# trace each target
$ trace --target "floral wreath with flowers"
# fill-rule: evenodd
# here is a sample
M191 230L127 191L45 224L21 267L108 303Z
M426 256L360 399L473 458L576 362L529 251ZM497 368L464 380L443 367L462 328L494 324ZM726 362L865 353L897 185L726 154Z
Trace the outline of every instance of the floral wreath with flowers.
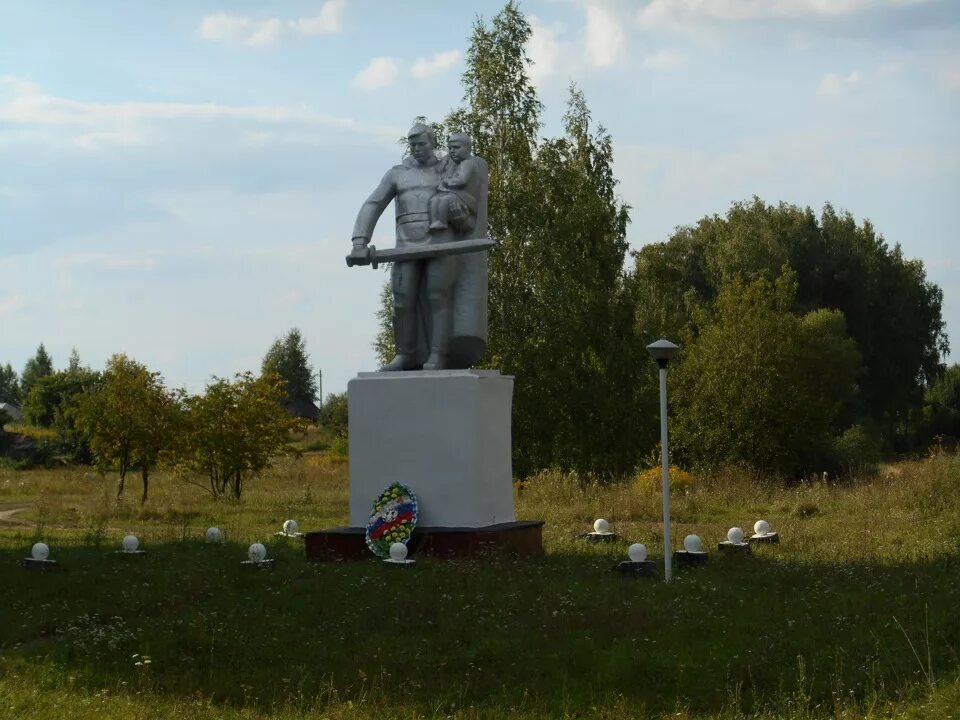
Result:
M389 547L396 542L407 543L412 535L418 516L418 506L415 492L397 481L386 488L375 500L368 520L366 532L366 543L370 550L379 557L384 558L389 557Z

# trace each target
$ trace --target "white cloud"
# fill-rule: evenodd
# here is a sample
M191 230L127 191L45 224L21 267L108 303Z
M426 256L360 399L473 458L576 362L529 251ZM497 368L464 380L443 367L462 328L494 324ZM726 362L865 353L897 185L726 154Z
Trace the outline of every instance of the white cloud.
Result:
M355 76L353 83L356 88L366 91L370 91L391 85L398 78L400 69L397 59L392 57L377 57L372 59L362 71Z
M411 69L411 75L416 78L422 79L439 74L452 68L458 63L461 57L461 52L457 49L444 52L438 53L429 58L422 57L417 59Z
M25 79L9 75L0 76L0 85L8 87L16 95L21 95L40 94L40 89L39 85Z
M310 17L299 18L291 23L300 36L307 37L324 34L332 34L341 32L343 25L343 14L346 0L327 0L317 15Z
M680 68L685 66L687 62L686 57L682 54L677 52L666 50L662 50L645 57L642 62L642 67L657 70L668 70Z
M272 18L264 20L256 20L244 17L227 15L223 12L203 18L199 30L200 36L206 40L217 42L230 41L252 46L259 46L272 44L279 39L283 31L283 22L277 18Z
M131 130L118 130L113 131L84 133L75 137L73 142L78 146L87 150L96 150L109 145L131 146L141 144L145 137L139 132Z
M560 27L556 24L547 26L537 17L532 15L527 18L531 26L532 34L528 46L528 53L532 63L530 71L531 80L536 84L540 84L557 71L560 57L560 44L557 37Z
M585 43L585 54L589 62L596 67L611 67L622 55L626 45L626 37L622 24L621 19L611 6L599 0L588 0L585 8L586 18Z
M0 122L26 126L75 127L90 130L74 138L74 143L85 149L94 149L107 144L137 144L145 139L139 128L145 123L185 120L233 120L275 125L293 124L326 127L393 138L400 132L397 127L360 123L350 118L320 114L304 106L262 105L230 105L218 103L189 103L133 101L91 102L47 95L37 86L9 76L0 78L0 85L14 89L13 96L5 102L0 98Z
M131 269L150 270L156 268L158 256L162 254L157 252L139 253L134 254L121 252L117 253L91 252L73 252L54 256L51 260L51 265L54 269L63 270L86 266L110 270L127 270Z
M844 76L833 73L827 73L821 80L818 90L819 95L826 97L838 97L847 93L861 84L861 78L859 72L855 70Z
M256 19L224 13L219 13L205 17L201 22L198 32L203 39L214 42L232 42L252 46L262 46L271 45L286 37L309 37L324 34L339 33L342 29L342 23L345 0L327 0L316 15L289 20L278 18Z
M921 4L930 0L652 0L639 10L637 18L642 27L655 27L707 21L726 21L730 22L766 19L787 19L811 16L838 16L847 15L871 7Z

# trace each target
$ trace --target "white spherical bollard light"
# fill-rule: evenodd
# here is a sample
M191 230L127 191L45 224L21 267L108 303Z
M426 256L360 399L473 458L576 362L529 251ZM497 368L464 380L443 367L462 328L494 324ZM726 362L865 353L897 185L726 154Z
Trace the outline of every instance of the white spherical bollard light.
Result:
M699 553L703 552L702 547L702 542L700 537L694 534L690 534L685 537L683 543L685 551L689 553Z
M617 540L618 536L610 530L610 524L605 518L597 518L593 525L593 531L585 534L583 537L590 542L596 543L599 542L611 542Z
M647 549L645 545L641 543L633 543L628 547L627 552L629 560L618 563L614 569L619 572L621 576L633 578L651 578L655 576L655 564L647 559Z
M223 535L221 531L218 527L211 527L206 530L205 536L207 541L213 543L220 543L223 539Z
M770 524L765 520L758 520L754 525L754 534L750 538L750 543L775 544L779 544L779 537L778 533L771 531Z
M49 560L50 549L46 543L39 542L33 545L31 549L31 555L32 559L40 562Z
M131 534L124 537L122 541L122 547L124 552L129 553L134 553L138 550L139 544L138 538L134 535Z
M248 556L251 562L256 563L264 562L267 553L266 548L262 543L252 543L248 549Z
M283 533L290 536L297 535L299 531L299 527L297 522L292 519L287 519L283 524Z
M31 556L23 559L22 563L25 568L32 569L49 569L57 566L57 561L49 559L50 549L46 543L42 542L37 542L31 548Z
M407 559L408 549L404 543L396 542L389 547L389 558L395 562L400 562Z
M647 549L645 545L640 543L634 543L628 547L628 556L632 562L644 562L647 558Z
M416 561L408 558L408 548L404 542L393 542L389 548L389 555L383 562L394 565L412 565Z
M738 527L731 527L727 533L727 539L730 543L738 545L742 544L744 533L742 529Z

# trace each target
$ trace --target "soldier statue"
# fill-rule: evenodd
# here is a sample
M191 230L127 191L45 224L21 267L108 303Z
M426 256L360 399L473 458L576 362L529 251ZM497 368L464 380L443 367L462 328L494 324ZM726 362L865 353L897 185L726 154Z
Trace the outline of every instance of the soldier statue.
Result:
M352 234L353 252L346 258L349 266L392 261L391 280L396 357L383 367L382 371L434 370L470 367L479 360L486 348L487 312L487 250L494 244L486 239L488 168L484 160L470 154L470 137L460 133L449 136L449 156L437 158L433 133L428 126L417 123L408 131L409 156L389 170L359 211ZM369 243L378 219L392 200L396 209L396 249L376 251Z

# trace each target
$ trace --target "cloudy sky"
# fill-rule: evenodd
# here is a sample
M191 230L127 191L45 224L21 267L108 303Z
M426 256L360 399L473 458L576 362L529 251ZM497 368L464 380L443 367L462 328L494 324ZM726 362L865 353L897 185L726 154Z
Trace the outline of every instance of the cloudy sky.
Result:
M169 384L199 390L210 377L258 367L269 343L295 325L302 329L314 366L323 370L324 392L343 390L356 371L374 368L372 341L381 272L344 267L355 213L384 171L400 159L396 141L417 114L439 119L462 99L459 80L471 25L477 15L491 18L503 2L350 0L253 2L242 0L106 0L31 2L0 0L0 363L23 364L43 341L61 368L75 346L83 362L99 368L113 352L124 352L163 373ZM622 197L633 207L629 238L634 247L666 239L673 228L752 196L820 208L825 201L872 221L887 240L924 261L930 278L943 288L948 332L960 326L960 3L954 0L527 0L520 5L533 25L534 77L546 106L544 134L556 134L570 80L584 89L591 109L613 134ZM374 242L390 245L392 212L386 211Z

